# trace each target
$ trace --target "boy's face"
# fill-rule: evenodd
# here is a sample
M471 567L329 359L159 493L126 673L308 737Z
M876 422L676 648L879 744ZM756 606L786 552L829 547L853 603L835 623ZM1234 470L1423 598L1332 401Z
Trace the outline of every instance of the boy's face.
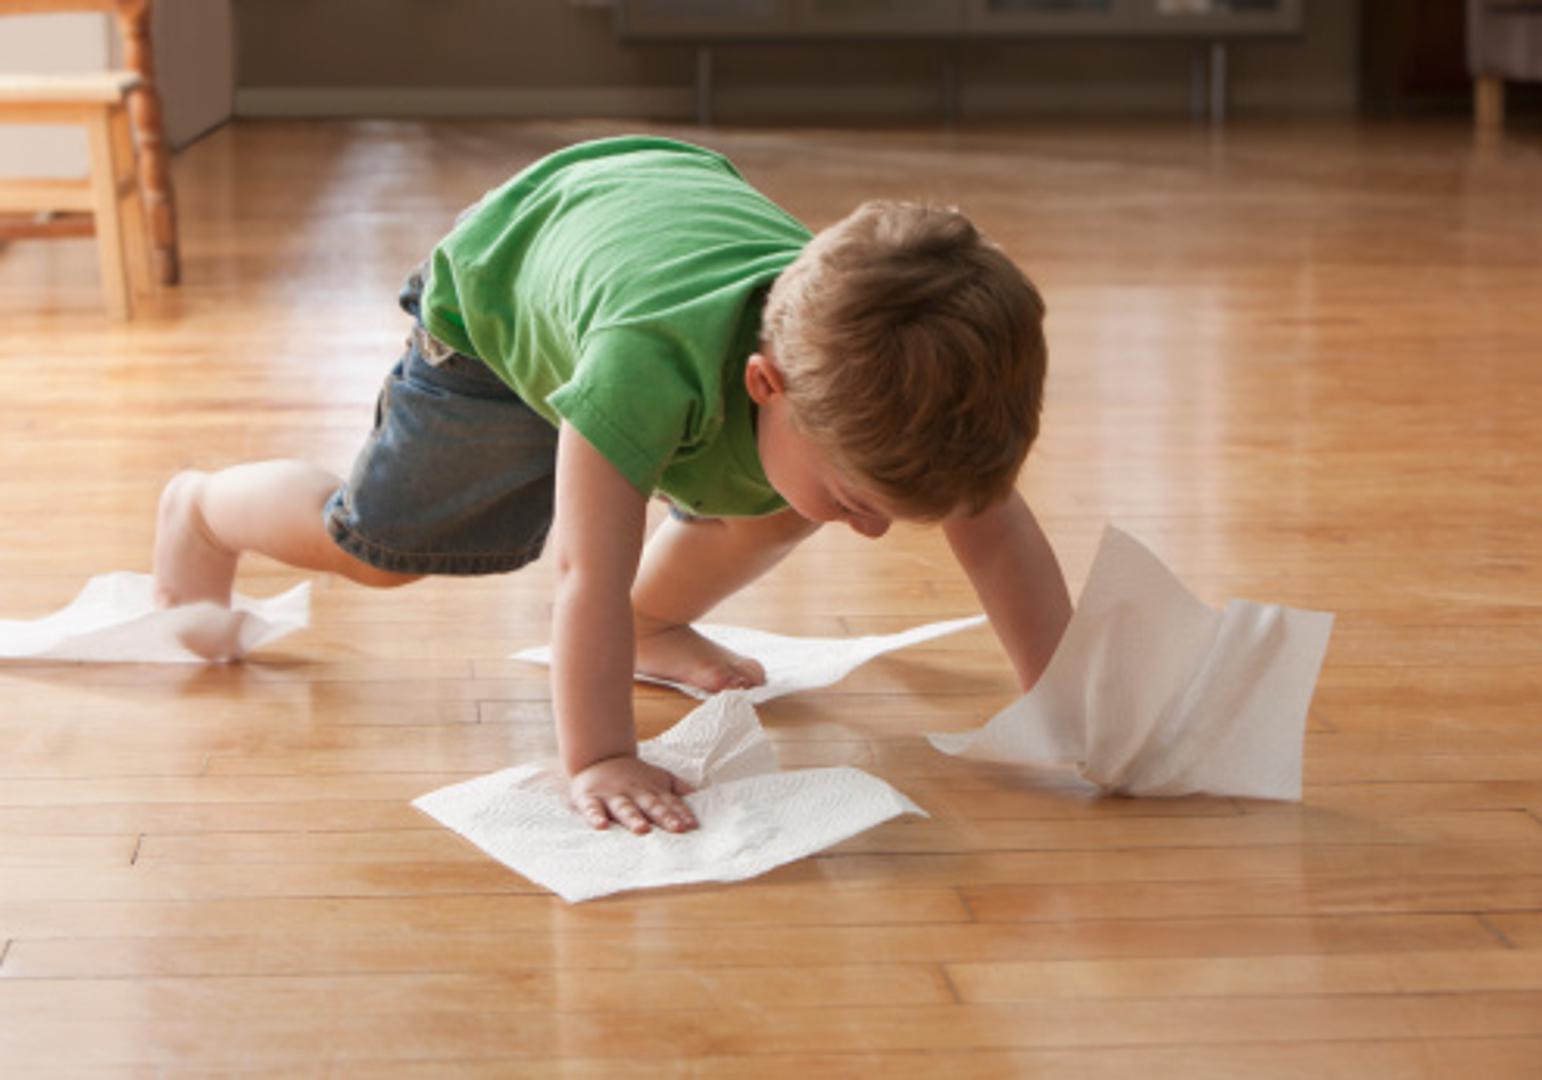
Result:
M815 522L843 522L865 537L876 538L885 534L893 520L893 514L885 508L881 499L846 478L815 443L795 428L779 371L764 354L754 354L746 365L746 384L759 409L757 421L757 443L762 465L771 484L798 514Z

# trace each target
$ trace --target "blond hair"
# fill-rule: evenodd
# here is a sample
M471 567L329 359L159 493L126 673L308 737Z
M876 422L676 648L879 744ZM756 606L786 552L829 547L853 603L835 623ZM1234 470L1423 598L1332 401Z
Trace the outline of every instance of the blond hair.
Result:
M783 377L795 427L831 456L840 472L867 484L905 515L924 520L941 519L961 507L973 513L1007 496L1037 433L1047 358L1042 328L1044 301L1016 265L958 210L879 201L866 203L817 236L775 283L767 300L762 331L765 344Z

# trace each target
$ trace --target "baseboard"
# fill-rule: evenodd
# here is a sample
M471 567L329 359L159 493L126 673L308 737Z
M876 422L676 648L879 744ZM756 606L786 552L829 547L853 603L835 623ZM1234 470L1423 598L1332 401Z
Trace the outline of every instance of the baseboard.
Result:
M673 88L590 87L503 88L499 87L275 87L267 88L237 88L234 110L239 117L536 117L565 118L597 116L640 118L694 115L694 96L690 90Z
M696 116L695 93L688 88L572 87L511 88L275 87L237 89L235 115L245 117L446 117L690 119ZM914 83L844 86L776 85L722 85L714 91L711 110L718 121L778 118L936 118L944 107L941 84ZM1011 83L966 83L959 87L959 107L963 117L1061 113L1078 115L1117 114L1186 115L1190 104L1190 86L1169 81L1149 83L1091 83L1072 86ZM1230 99L1236 109L1264 113L1346 113L1355 109L1356 95L1353 85L1237 83Z
M1001 83L964 84L960 93L960 108L964 116L986 116L1057 113L1090 116L1102 114L1188 116L1192 101L1190 85L1167 81L1144 83L1109 83L1079 84L1074 87ZM1356 108L1356 91L1352 85L1299 85L1291 83L1238 83L1230 87L1229 107L1240 112L1276 115L1350 113Z

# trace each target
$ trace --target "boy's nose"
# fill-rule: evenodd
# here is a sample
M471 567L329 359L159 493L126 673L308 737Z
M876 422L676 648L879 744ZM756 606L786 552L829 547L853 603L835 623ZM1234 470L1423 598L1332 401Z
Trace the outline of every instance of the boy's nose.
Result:
M890 522L885 519L852 518L849 523L852 528L862 536L875 539L883 536L889 530Z

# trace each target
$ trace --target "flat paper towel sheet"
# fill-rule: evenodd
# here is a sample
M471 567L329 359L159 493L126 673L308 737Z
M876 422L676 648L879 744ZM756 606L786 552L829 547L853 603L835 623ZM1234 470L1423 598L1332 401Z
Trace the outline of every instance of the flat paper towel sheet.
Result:
M617 825L596 831L568 804L563 781L539 765L518 766L434 791L415 800L414 805L506 865L572 903L625 890L711 881L740 881L824 849L903 813L926 814L892 786L860 770L844 767L780 771L746 692L729 692L714 696L662 735L639 744L640 757L679 776L699 789L685 799L702 823L697 830L677 835L658 828L640 837Z
M1219 613L1200 603L1152 553L1128 535L1110 526L1105 532L1069 628L1037 686L974 733L929 735L932 745L948 754L1037 767L1071 769L1106 791L1141 796L1176 796L1193 793L1299 800L1306 715L1330 636L1333 615L1235 600Z
M18 621L0 620L0 659L23 660L154 662L194 663L232 660L309 624L310 585L306 582L280 595L260 601L236 594L229 609L208 602L158 611L153 602L153 580L149 575L120 572L93 577L66 608L37 620Z
M693 628L715 643L760 662L767 672L767 683L744 692L754 704L796 692L834 685L858 667L882 654L981 625L986 619L981 615L924 625L893 634L845 638L792 637L749 628L698 623ZM549 665L552 654L548 645L517 652L510 658ZM699 688L639 675L639 680L671 687L701 701L710 696Z

